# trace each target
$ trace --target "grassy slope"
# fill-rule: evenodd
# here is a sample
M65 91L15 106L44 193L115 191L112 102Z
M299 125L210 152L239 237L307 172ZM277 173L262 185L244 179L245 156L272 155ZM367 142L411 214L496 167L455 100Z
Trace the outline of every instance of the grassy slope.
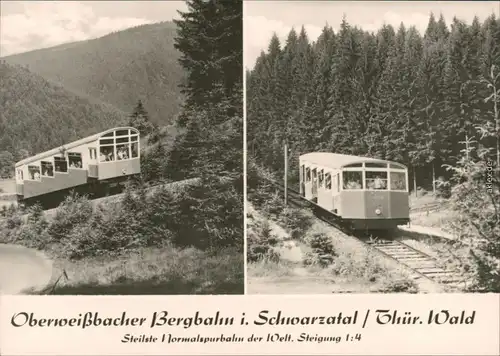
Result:
M178 63L179 52L173 47L176 28L173 23L165 22L156 24L140 26L107 35L101 38L62 45L4 57L7 62L28 66L30 70L62 84L71 91L88 95L109 103L126 112L130 112L139 98L142 100L153 121L161 125L170 123L178 112L182 100L178 86L184 75Z
M155 246L127 249L120 253L107 253L97 256L88 256L81 259L69 259L65 253L71 241L61 242L53 241L39 247L47 257L53 261L54 270L49 287L55 285L54 294L204 294L244 294L244 257L242 251L232 248L225 248L213 252L192 248L180 248L167 243ZM101 199L94 203L106 209L112 209L117 212L122 209L119 195L108 199ZM12 243L33 248L33 241L20 239L16 241L5 240L0 231L0 243ZM179 192L189 182L168 184L167 189ZM60 278L65 271L67 277ZM52 221L52 217L46 217L48 221Z
M65 259L55 259L53 279L51 284L55 283L64 270L69 278L63 278L57 283L54 293L59 294L204 294L243 294L243 254L230 250L224 250L214 254L193 248L181 249L170 246L166 246L162 248L144 248L126 253L119 257L110 258L106 256L101 257L87 258L77 261L72 261Z
M312 266L304 267L302 261L306 253L310 251L310 247L297 240L282 244L278 249L280 256L280 262L262 261L248 264L248 293L253 294L314 294L337 293L365 293L376 292L388 285L392 281L409 278L408 272L402 269L400 265L395 262L370 251L360 242L354 239L348 238L340 232L333 230L326 223L316 220L307 234L324 233L331 237L337 255L333 264L327 268ZM273 234L283 240L289 239L280 227L273 222L270 222L273 229ZM253 224L257 224L264 219L263 215L250 209L249 221ZM436 291L437 286L431 285L425 281L416 281L421 291ZM251 226L248 234L257 233Z

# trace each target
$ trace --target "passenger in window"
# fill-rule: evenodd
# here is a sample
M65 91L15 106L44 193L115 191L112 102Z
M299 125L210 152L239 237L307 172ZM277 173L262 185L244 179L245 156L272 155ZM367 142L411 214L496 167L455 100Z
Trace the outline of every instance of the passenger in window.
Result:
M100 160L101 162L105 162L107 159L106 155L102 152L100 154Z
M122 160L127 159L126 149L123 147L122 147L118 150L117 154L118 158L118 160Z
M74 162L70 162L70 168L76 168L75 163Z
M361 189L362 187L361 182L358 180L352 180L347 183L347 189Z
M374 189L385 189L385 181L380 178L382 177L378 176L374 179Z
M393 178L392 185L391 189L398 190L404 190L404 188L405 184L403 180L398 178Z
M34 176L34 180L40 180L40 173L39 172L35 172Z

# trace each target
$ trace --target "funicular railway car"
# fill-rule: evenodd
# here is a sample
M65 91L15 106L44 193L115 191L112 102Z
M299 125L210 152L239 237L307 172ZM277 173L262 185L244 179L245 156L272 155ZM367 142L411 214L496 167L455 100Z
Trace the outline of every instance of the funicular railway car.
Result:
M404 165L389 161L370 158L339 154L320 152L303 154L299 159L300 169L300 194L305 199L338 218L354 230L390 230L409 222L409 207L408 174L407 169Z
M18 201L26 205L38 203L45 207L57 206L61 199L71 190L91 195L105 194L109 192L109 187L120 183L132 176L140 173L140 138L139 131L132 127L118 127L81 139L25 159L15 164L16 176L16 186Z

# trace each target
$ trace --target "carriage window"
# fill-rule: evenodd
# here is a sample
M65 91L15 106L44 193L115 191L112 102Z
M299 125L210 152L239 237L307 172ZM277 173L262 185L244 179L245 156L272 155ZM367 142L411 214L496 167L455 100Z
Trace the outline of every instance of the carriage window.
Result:
M129 137L124 137L120 138L117 138L116 141L117 145L119 143L128 143L129 141Z
M118 160L124 160L129 159L129 145L127 144L116 145L117 159Z
M309 167L306 167L306 182L312 181L311 180L311 171Z
M344 171L343 174L343 189L347 190L362 189L362 171Z
M331 179L331 175L330 173L326 173L325 176L325 188L328 190L330 190L332 186Z
M110 132L102 136L103 137L113 137L114 135L114 131L113 131L111 132Z
M41 166L42 176L54 177L54 168L52 162L43 161L41 162Z
M131 145L131 158L137 158L138 156L139 149L138 142L133 142Z
M404 166L397 164L391 163L390 166L390 168L397 169L404 169L402 170L407 169Z
M300 180L303 181L305 180L305 174L304 165L301 165L300 168Z
M81 153L68 153L68 159L70 168L82 168L82 160Z
M387 163L371 162L366 162L365 165L366 168L387 168Z
M337 174L336 177L337 192L340 192L340 174Z
M315 167L312 171L312 178L313 182L316 182L317 180L317 170Z
M40 167L38 166L28 166L29 179L38 181L41 179L40 174Z
M401 172L390 172L390 184L391 190L401 190L406 191L406 180L405 173Z
M114 139L101 139L100 141L100 145L103 145L114 144Z
M23 171L20 169L17 170L18 175L18 179L22 181L23 179Z
M366 174L366 189L373 190L386 190L387 188L387 172L372 172L368 171L364 174Z
M361 167L362 167L362 163L352 163L354 164L345 165L344 167L346 168Z
M129 135L129 131L128 129L126 130L120 130L116 131L116 136L127 136Z
M133 142L137 142L138 140L138 135L134 135L136 136L131 136L131 141Z
M324 169L320 170L319 175L319 186L321 187L323 186L324 176L324 170L322 170Z
M104 147L100 147L100 162L105 162L114 161L114 146L102 146Z
M66 173L68 170L68 165L66 159L63 157L54 157L55 172L62 172Z
M90 159L96 159L97 157L97 152L96 148L89 148L89 151Z

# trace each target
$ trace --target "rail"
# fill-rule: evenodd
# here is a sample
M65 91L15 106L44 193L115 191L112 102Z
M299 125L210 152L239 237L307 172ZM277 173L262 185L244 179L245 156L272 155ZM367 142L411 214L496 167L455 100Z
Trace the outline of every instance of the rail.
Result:
M451 287L465 282L456 272L447 270L442 267L437 259L400 241L385 238L365 239L358 236L353 232L329 219L322 214L321 215L315 214L315 217L342 232L351 238L354 238L362 243L371 250L375 251L384 256L393 260L407 268L419 276L438 284L447 285ZM312 205L300 196L300 193L294 189L288 188L288 201L297 206L303 207ZM284 187L275 181L266 178L262 178L275 186L284 193Z

